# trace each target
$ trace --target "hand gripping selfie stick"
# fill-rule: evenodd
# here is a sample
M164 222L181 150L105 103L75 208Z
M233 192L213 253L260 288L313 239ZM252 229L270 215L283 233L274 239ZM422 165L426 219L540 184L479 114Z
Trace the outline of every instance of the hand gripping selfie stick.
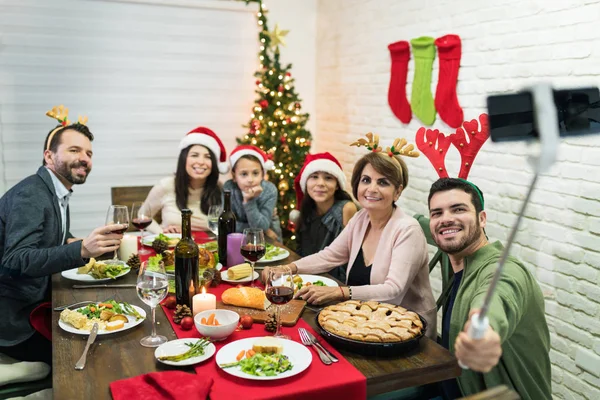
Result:
M528 89L532 94L535 127L538 131L540 148L538 156L531 156L529 160L534 169L534 174L516 221L511 231L502 253L495 273L486 294L484 302L479 313L472 315L468 332L469 337L476 339L482 339L489 326L489 321L487 317L488 309L496 287L500 278L511 247L513 243L524 214L537 181L540 174L549 169L555 161L559 142L559 122L554 100L552 87L547 84L539 84ZM459 361L459 365L464 369L468 368Z

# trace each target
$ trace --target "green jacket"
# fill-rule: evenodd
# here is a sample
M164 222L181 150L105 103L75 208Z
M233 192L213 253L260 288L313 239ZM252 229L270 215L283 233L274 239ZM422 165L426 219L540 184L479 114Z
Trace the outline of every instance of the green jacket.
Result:
M488 373L484 374L465 369L457 382L464 396L471 395L498 385L503 384L518 392L523 400L536 400L551 399L551 370L549 357L550 343L549 331L546 321L543 295L535 279L522 263L509 256L489 308L488 316L491 326L500 336L502 343L502 356L497 366ZM454 354L454 344L457 336L463 329L471 309L481 307L500 258L503 247L499 241L487 245L465 258L463 275L452 310L449 339L450 351Z

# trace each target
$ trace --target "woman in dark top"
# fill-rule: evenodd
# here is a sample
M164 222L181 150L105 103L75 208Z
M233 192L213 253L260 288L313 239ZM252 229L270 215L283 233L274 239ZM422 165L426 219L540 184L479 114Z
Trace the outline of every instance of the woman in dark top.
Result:
M336 158L329 153L320 153L306 156L304 165L295 180L295 185L297 201L300 211L294 210L289 217L296 225L296 239L297 247L296 252L303 257L316 253L328 246L339 234L357 211L357 209L350 196L345 190L346 182L341 166ZM346 281L346 264L333 269L330 274L342 281Z

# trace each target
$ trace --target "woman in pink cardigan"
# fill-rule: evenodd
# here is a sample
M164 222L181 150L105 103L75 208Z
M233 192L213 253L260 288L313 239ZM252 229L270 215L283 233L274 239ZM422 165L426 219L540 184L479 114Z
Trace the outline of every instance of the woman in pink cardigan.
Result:
M313 285L304 287L295 295L312 304L320 304L351 299L380 301L400 305L421 314L428 322L427 335L433 338L437 335L436 324L436 306L430 285L426 239L420 226L415 219L405 213L395 204L408 183L408 169L405 163L398 155L384 152L371 152L359 160L355 166L351 179L353 194L362 207L331 245L317 253L303 258L288 265L294 273L318 274L327 272L341 264L348 264L346 287L322 287Z

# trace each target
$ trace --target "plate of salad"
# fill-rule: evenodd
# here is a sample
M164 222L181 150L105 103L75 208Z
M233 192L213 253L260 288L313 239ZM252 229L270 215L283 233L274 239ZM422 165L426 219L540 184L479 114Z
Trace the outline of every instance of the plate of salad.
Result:
M312 363L312 353L303 345L291 340L268 337L270 341L277 341L281 350L274 353L263 353L255 351L255 343L262 338L252 337L231 342L220 349L215 358L217 365L224 371L237 377L254 380L275 380L287 378L298 374L305 370Z
M167 242L169 248L174 248L182 237L181 234L175 233L169 233L165 234L161 233L157 235L155 234L142 237L144 238L141 241L142 244L148 246L152 246L153 241L158 238Z
M340 285L332 279L322 276L314 275L298 274L300 275L295 275L290 279L293 279L295 287L295 290L299 290L304 286L311 286L309 285L336 287Z
M96 322L99 326L98 335L104 335L119 332L130 329L142 323L146 317L145 311L140 307L124 302L118 302L114 300L108 300L104 302L93 303L72 310L67 308L61 312L58 323L61 328L66 331L71 333L83 335L88 335Z
M63 271L61 273L62 277L72 280L84 282L98 282L114 280L125 275L130 272L130 267L125 262L109 260L105 261L98 261L93 258L91 258L87 264L81 267Z
M155 358L160 362L168 365L177 366L187 366L196 364L206 360L213 356L216 351L215 345L205 338L196 339L195 337L188 339L180 339L172 340L159 346L155 351Z
M290 254L286 249L275 246L271 244L267 243L266 246L266 251L265 255L261 259L256 262L259 263L267 263L279 261L286 259Z

